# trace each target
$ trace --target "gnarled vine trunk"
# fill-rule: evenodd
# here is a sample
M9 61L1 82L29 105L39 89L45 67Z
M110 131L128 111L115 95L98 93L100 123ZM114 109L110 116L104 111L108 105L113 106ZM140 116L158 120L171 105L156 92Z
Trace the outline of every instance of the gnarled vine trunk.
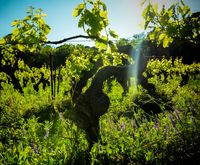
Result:
M113 77L120 83L126 93L128 91L129 85L128 81L132 74L129 70L133 70L134 66L135 65L130 65L128 66L108 66L101 69L97 72L90 86L86 91L84 94L82 94L76 99L75 104L76 104L74 109L71 115L72 119L76 122L78 126L86 131L88 140L90 144L90 148L93 144L93 143L98 141L99 131L99 117L106 113L109 107L110 103L110 101L108 97L103 91L103 85L104 81L105 81L111 77Z

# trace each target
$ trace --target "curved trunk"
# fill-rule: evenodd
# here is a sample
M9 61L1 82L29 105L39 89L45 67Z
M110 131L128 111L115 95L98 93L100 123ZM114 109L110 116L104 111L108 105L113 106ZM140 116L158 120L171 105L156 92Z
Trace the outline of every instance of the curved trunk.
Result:
M76 122L79 127L85 130L87 134L88 140L92 147L93 143L98 141L99 131L99 117L106 113L109 107L110 103L110 101L108 97L103 91L103 82L111 77L117 78L116 79L122 86L124 90L124 92L127 92L129 87L128 83L130 78L132 74L133 73L128 71L134 69L134 65L131 65L127 66L108 66L101 69L97 72L90 86L86 91L85 93L79 96L75 102L76 106L71 115L72 119Z

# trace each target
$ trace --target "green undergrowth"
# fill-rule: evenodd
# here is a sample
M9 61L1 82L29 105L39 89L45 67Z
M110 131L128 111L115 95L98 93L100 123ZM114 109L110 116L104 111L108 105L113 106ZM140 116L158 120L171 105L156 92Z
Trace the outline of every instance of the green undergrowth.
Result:
M122 88L115 82L115 86L113 86L108 95L110 96L111 104L108 113L101 117L100 124L100 128L101 140L95 144L91 151L92 163L95 164L183 164L200 162L199 158L200 152L199 148L200 142L200 111L199 113L200 105L200 89L199 64L186 65L177 59L175 61L163 59L161 60L153 60L149 62L146 73L150 75L149 83L154 84L156 89L157 97L149 95L143 88L138 87L137 90L133 87L125 97L122 97ZM155 109L159 109L162 113L153 114L150 112L155 112ZM188 76L185 81L184 76Z
M50 90L48 89L37 92L34 91L31 86L24 90L23 96L10 85L4 83L0 101L1 102L0 135L0 164L67 164L65 163L72 164L79 161L84 162L86 157L88 157L86 152L88 145L84 132L78 128L73 122L68 119L64 118L63 114L64 108L67 112L67 107L70 108L68 99L63 97L61 101L59 95L55 100L51 101L50 96Z
M146 73L151 75L149 82L155 85L157 97L151 95L140 86L135 87L134 80L127 94L124 94L121 86L114 80L111 86L104 84L104 92L110 97L110 106L108 112L100 117L100 135L98 143L95 143L90 151L86 136L84 131L78 128L74 122L67 118L67 113L74 109L71 102L70 95L64 90L67 85L61 82L60 91L52 102L50 95L50 87L43 89L40 85L38 92L34 91L31 84L23 89L25 94L19 93L12 85L4 83L1 91L0 100L0 164L86 164L183 164L189 161L190 163L199 162L200 151L198 146L200 145L200 95L199 97L200 87L199 64L187 65L183 64L180 60L174 61L164 60L151 61L148 66ZM151 113L156 108L162 112L155 114ZM183 81L183 75L188 76L184 83Z

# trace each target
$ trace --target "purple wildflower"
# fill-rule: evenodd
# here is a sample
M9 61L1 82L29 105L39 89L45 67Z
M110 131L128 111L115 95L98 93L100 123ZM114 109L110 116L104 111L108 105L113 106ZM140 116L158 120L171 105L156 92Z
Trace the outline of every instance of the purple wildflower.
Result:
M136 130L137 126L135 122L135 121L132 120L131 122L131 126L135 129L133 130Z
M169 125L167 123L165 130L166 134L168 134L169 130Z
M172 115L173 114L169 114L169 118L174 129L176 129L176 123Z
M38 153L39 155L39 152L36 145L35 146L35 142L31 139L31 144L30 142L31 147L37 155Z
M158 132L159 130L159 126L158 128L159 122L157 118L154 123L154 127Z
M123 122L120 126L120 130L123 131L126 129L126 124Z
M175 110L174 112L176 117L179 121L181 121L178 110Z
M49 129L45 129L45 132L44 139L47 139L49 135Z

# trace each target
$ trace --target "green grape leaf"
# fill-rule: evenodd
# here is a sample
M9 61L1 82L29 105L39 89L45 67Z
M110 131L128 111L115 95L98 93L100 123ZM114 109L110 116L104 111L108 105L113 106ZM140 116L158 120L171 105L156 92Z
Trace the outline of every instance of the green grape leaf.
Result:
M193 32L193 38L196 38L198 35L196 32Z
M110 29L109 30L109 34L114 38L118 38L118 36L115 31L114 31Z
M27 21L31 19L31 15L29 15L25 17L24 20L25 21Z
M11 25L14 26L18 25L19 24L19 20L14 20L16 21L13 21Z
M155 33L151 33L150 35L149 33L149 38L150 40L154 40L155 38Z
M73 11L72 16L74 17L78 17L84 9L85 8L85 4L84 3L80 3Z
M166 34L163 40L163 47L165 48L169 46L169 44L173 42L173 39L172 38L167 36Z
M18 35L19 35L20 32L18 28L15 28L12 33L14 37Z
M158 42L160 42L165 38L166 34L162 33L163 34L160 34L158 38Z
M23 45L19 44L16 45L17 47L20 51L24 51L25 47Z
M100 15L103 19L107 19L107 11L100 10Z
M95 46L101 51L102 50L106 50L107 48L107 43L104 42L96 41Z
M6 42L4 38L1 38L0 41L0 45L7 43Z
M144 18L146 17L149 10L149 5L143 10L142 15Z
M163 44L164 47L167 47L173 40L173 38L186 39L186 38L192 40L193 35L196 36L196 34L193 34L190 29L189 31L187 27L192 27L187 25L186 18L190 16L191 12L190 8L184 4L182 0L172 4L168 9L164 5L160 11L158 9L158 5L157 3L152 5L152 4L149 0L149 2L145 7L142 13L143 18L145 19L144 28L144 29L148 29L152 31L148 34L148 38L153 41L153 40L157 42L158 45ZM159 32L158 29L162 29Z
M110 49L111 52L116 52L117 50L117 48L115 44L111 41L108 42Z
M46 25L44 29L44 32L46 35L49 34L49 33L51 30L50 26Z

